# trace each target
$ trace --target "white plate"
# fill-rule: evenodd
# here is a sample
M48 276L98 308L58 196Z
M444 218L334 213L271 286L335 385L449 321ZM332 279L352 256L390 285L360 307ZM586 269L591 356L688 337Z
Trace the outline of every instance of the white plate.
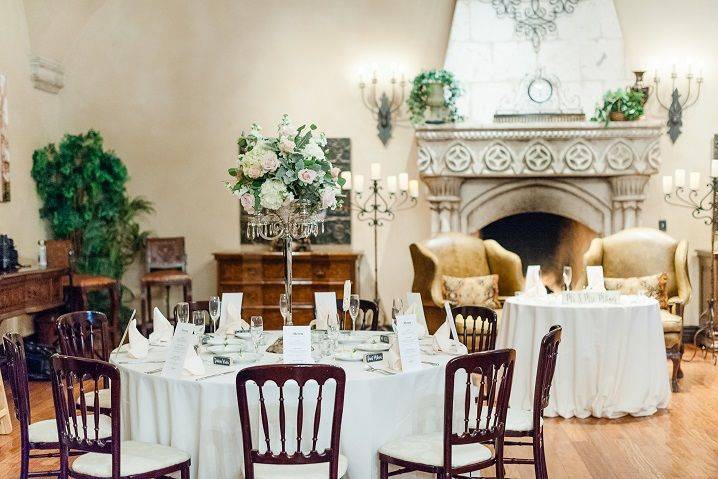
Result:
M230 336L210 336L207 341L206 344L210 346L226 345L244 345L245 341L243 339Z
M390 348L390 344L384 343L363 343L356 346L356 349L360 351L373 352L379 352L388 351Z
M235 364L250 363L258 361L262 357L262 353L250 352L246 352L242 354L233 354L230 356Z
M337 341L341 344L357 344L364 343L367 339L365 335L361 335L348 333L341 333Z
M243 344L230 344L226 345L218 345L208 346L207 350L210 354L219 355L226 355L236 353L244 352L248 354L248 348Z
M341 361L347 361L358 362L363 361L365 355L360 352L356 351L342 351L335 354L334 359Z
M236 331L234 334L235 338L238 338L247 339L251 338L251 334L250 331Z

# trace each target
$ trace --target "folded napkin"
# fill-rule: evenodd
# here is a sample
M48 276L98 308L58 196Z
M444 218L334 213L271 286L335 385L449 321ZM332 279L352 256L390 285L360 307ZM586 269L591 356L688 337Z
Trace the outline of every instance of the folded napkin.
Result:
M428 327L425 318L422 304L421 303L421 298L419 293L415 293L418 295L418 302L410 296L409 303L409 306L404 314L413 314L416 318L417 334L419 338L423 338L429 336ZM413 293L408 293L410 295Z
M196 352L194 347L190 345L190 347L188 348L184 363L184 369L191 374L196 376L205 374L206 370L205 366L200 356Z
M400 372L402 371L401 359L399 346L398 339L395 338L392 343L390 348L384 355L384 361L388 369Z
M540 272L540 265L530 265L527 269L524 291L524 295L528 297L543 296L547 295L546 289L541 279Z
M248 331L250 328L249 324L241 318L240 310L233 304L227 304L226 317L224 322L227 324L221 324L216 334L224 334L231 335L238 331Z
M149 351L150 341L139 332L137 328L137 321L134 317L128 325L129 346L127 350L129 356L137 359L141 359L146 357Z
M587 285L586 289L590 291L606 291L604 277L604 272L602 266L586 266L587 281Z
M171 341L174 331L172 324L171 324L156 306L153 311L153 323L154 331L149 336L150 345L151 344L169 343Z
M448 322L444 322L436 332L433 337L433 346L435 351L439 352L443 352L451 354L467 354L468 350L466 346L456 339L450 339L451 329Z

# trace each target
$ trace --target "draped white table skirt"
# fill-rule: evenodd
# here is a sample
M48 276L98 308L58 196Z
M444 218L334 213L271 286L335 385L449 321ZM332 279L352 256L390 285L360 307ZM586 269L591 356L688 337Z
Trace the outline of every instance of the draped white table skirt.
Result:
M510 404L511 408L532 409L539 350L542 338L553 324L561 325L563 329L549 403L545 411L545 416L618 418L625 415L642 416L650 415L669 405L670 389L662 326L658 304L653 298L622 296L620 304L561 304L558 297L530 298L519 296L510 298L504 304L502 320L497 338L497 348L515 348L517 353Z
M145 371L157 368L158 364L121 364L123 437L176 447L189 453L192 461L191 477L202 479L243 478L242 440L235 385L235 374L227 374L197 382L189 377L171 379L155 374L147 375ZM385 442L408 435L441 431L443 426L444 378L445 365L452 357L445 355L430 355L423 358L440 365L423 364L420 371L389 376L365 371L363 364L322 360L343 367L347 375L341 436L341 453L349 459L348 479L370 479L379 477L377 451ZM327 430L331 416L328 410L323 409L321 430ZM267 353L258 364L276 363L279 356ZM161 359L165 353L163 349L151 348L151 358ZM126 354L113 355L112 361L127 360ZM219 370L220 366L208 365L208 373ZM312 426L304 426L304 435L310 436ZM433 476L417 474L405 477L428 478ZM306 392L305 407L313 393ZM278 335L270 334L269 341L273 341ZM325 392L323 396L327 398L334 393ZM258 432L258 426L253 423L253 431ZM325 399L324 407L332 404ZM288 440L293 437L290 431Z

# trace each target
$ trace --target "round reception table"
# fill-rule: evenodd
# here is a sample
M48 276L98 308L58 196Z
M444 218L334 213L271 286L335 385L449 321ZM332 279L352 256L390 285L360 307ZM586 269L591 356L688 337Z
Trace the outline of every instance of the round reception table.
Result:
M513 348L517 351L510 404L511 408L532 409L536 370L541 339L552 325L561 325L563 330L548 407L544 411L545 416L618 418L625 415L642 416L654 414L658 409L667 408L670 400L670 389L662 326L657 300L641 296L621 296L619 302L614 304L563 304L560 295L532 298L521 296L508 298L504 306L496 343L498 348Z
M230 373L204 379L187 375L177 379L163 377L157 370L166 353L166 348L152 347L147 358L133 361L123 352L113 353L111 359L120 368L122 385L122 404L121 413L123 438L162 444L178 448L190 454L192 478L202 479L235 479L243 477L242 439L234 377L241 366L215 366L209 356L203 356L207 374L226 370ZM441 431L443 421L444 377L445 365L453 356L441 354L422 354L422 367L418 371L387 375L366 370L362 362L343 362L327 357L319 362L340 366L346 371L346 383L340 452L348 458L348 479L370 479L379 477L377 450L386 442L406 435ZM278 363L281 359L278 354L265 353L259 361L245 366ZM320 435L328 429L331 413L322 412ZM279 332L265 333L267 345L279 336ZM326 398L333 397L333 393L325 389L323 407L327 406ZM312 394L305 391L305 409ZM259 427L253 422L252 429L256 436ZM433 476L418 474L412 477L428 478ZM368 336L376 333L360 332Z

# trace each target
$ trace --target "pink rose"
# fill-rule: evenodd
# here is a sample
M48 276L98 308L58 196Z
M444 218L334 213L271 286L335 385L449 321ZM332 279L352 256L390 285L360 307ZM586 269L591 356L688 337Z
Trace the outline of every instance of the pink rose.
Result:
M255 196L251 193L247 192L240 196L240 202L243 208L250 214L254 214L255 212L254 208L255 202Z
M331 170L331 174L334 180L337 180L340 174L340 169L337 167L332 167Z
M280 150L281 151L285 153L291 153L294 151L295 145L294 141L286 137L281 139L278 146Z
M324 188L320 194L322 204L322 208L333 208L336 204L336 190L333 188Z
M280 166L280 162L278 158L274 152L268 151L262 159L262 167L265 171L269 172L273 172L277 170Z
M306 184L310 184L315 180L317 176L317 172L313 170L307 169L303 169L298 172L298 176L299 180Z
M261 177L264 173L264 172L263 168L258 165L251 165L247 172L246 170L246 175L251 178L254 179Z

